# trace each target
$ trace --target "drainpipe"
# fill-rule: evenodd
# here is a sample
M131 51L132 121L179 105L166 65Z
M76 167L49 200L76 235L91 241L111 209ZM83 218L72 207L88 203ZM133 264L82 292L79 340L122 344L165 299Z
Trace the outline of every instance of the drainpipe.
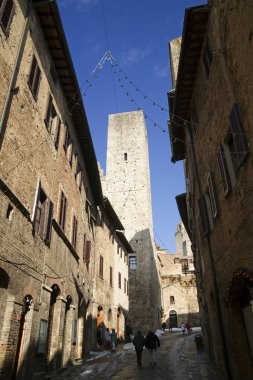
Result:
M13 91L15 87L20 67L20 65L23 55L25 45L27 37L28 31L29 21L28 23L30 12L31 0L28 0L27 10L26 11L22 34L18 49L17 55L15 61L11 79L9 85L8 91L5 100L0 122L0 151L2 144L6 127L6 123L9 115L9 112L13 95ZM39 5L44 3L48 3L53 0L42 0L41 2L37 2L36 5Z
M230 366L228 353L226 341L224 331L224 325L222 317L221 306L220 302L218 286L217 277L217 273L214 259L209 235L207 235L207 243L209 256L211 264L211 268L213 277L214 292L217 309L217 313L219 329L220 331L221 341L223 353L225 366L228 380L232 380L232 376ZM196 158L195 147L193 139L192 129L185 123L184 125L189 134L190 142L192 148L194 168L196 174L198 189L201 196L203 193L202 191L200 178L198 168L196 162L197 162Z

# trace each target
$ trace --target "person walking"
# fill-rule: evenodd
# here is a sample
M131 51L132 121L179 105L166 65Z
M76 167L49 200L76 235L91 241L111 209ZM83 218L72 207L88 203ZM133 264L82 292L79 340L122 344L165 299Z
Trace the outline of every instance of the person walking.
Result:
M146 336L146 340L145 345L149 351L151 360L150 364L156 365L156 351L157 347L160 347L160 341L156 334L152 331L149 331L148 335Z
M105 335L106 345L106 349L109 350L110 350L111 346L111 335L109 331L109 328L106 328Z
M99 351L102 347L103 343L103 331L102 327L99 327L97 330L97 347Z
M116 349L117 335L114 328L113 327L111 335L111 339L112 351L115 351Z
M138 331L136 335L134 336L133 343L135 347L136 354L138 366L141 366L141 364L143 348L145 344L145 339L143 335L142 336L141 331Z

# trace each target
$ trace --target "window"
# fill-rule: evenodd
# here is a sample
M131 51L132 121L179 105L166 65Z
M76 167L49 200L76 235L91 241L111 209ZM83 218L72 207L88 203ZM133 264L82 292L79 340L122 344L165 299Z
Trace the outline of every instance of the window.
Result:
M218 147L217 152L218 165L219 167L221 178L225 195L226 197L230 192L232 187L231 186L231 180L229 174L228 166L225 154L225 146L224 144L220 144Z
M118 286L121 290L121 274L119 271L118 276Z
M120 258L122 258L122 247L120 247Z
M100 254L100 258L99 271L99 275L102 279L103 277L103 258Z
M110 265L110 286L113 287L113 269Z
M188 259L183 259L181 260L182 272L186 272L185 273L189 270Z
M231 134L231 138L233 146L233 152L234 162L237 169L239 169L239 168L247 157L249 152L248 147L247 139L246 139L238 107L236 103L235 103L232 108L229 117L229 133Z
M60 199L60 203L59 220L59 224L63 231L64 231L65 227L66 214L67 206L67 199L64 193L62 192L61 191Z
M124 153L124 160L127 161L127 153Z
M117 252L119 255L120 251L120 246L118 242L117 244Z
M127 295L129 295L129 291L128 282L127 280Z
M210 48L209 41L207 40L204 52L204 58L203 56L205 70L206 70L207 77L209 77L213 60L213 53L211 49Z
M43 190L39 187L37 195L36 204L36 206L34 218L34 230L35 234L37 234L44 240L47 245L49 245L51 240L52 221L53 215L53 205L49 198L48 198Z
M8 204L8 206L6 214L6 218L10 221L12 220L12 218L14 210L12 205L10 204Z
M36 59L34 55L33 58L29 76L28 83L31 91L35 99L37 101L39 88L41 77L41 73Z
M75 176L76 182L78 186L79 190L81 190L81 177L82 179L81 173L81 169L79 164L78 157L76 159L76 165Z
M83 259L87 266L88 268L90 261L91 245L91 241L87 240L86 242L86 234L84 234L83 251Z
M76 250L77 238L77 224L78 226L77 220L74 214L73 218L72 231L72 245Z
M217 208L216 195L214 189L212 177L211 173L209 171L208 176L208 180L207 178L208 184L208 193L210 201L211 209L213 217L214 218L216 218L218 211L217 213Z
M170 296L170 304L175 304L175 301L174 296Z
M183 256L187 256L187 248L186 241L184 241L183 240L182 245Z
M69 162L72 167L73 159L73 152L74 154L73 148L73 144L69 131L68 126L69 125L65 124L65 131L64 148L65 152L67 156Z
M127 281L125 277L124 279L124 292L126 295L127 291Z
M48 131L53 138L54 143L56 148L58 149L59 144L60 128L60 120L56 112L55 108L53 104L53 100L51 95L50 93L48 100L47 110L46 113L45 118L44 120Z
M132 270L136 270L137 266L137 257L135 256L129 256L129 269Z
M13 0L0 0L0 24L5 34L8 36L10 27L12 20L14 12L14 4Z
M174 260L174 264L180 264L180 259L179 258L175 258Z

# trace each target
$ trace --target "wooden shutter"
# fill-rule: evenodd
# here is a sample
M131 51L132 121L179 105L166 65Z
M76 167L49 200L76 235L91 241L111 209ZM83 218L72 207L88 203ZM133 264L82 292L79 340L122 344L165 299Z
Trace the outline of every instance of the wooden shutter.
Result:
M69 141L69 133L68 126L69 125L65 124L65 133L64 144L63 146L66 153L68 147Z
M57 150L59 146L60 132L60 126L61 124L59 116L57 116L56 125L55 123L54 137L54 141L55 147Z
M41 190L41 186L40 181L38 181L36 191L35 208L33 220L33 228L35 233L37 234L39 230L40 217L41 213L41 207L39 204L40 194Z
M45 242L49 247L51 240L52 227L53 213L53 204L47 197L47 218L45 221L45 231L44 238Z
M52 97L50 93L48 96L47 106L45 115L45 119L44 120L47 127L48 129L50 120L51 113L52 101Z
M217 207L216 196L214 188L213 183L211 172L209 172L208 175L208 186L210 202L212 211L213 217L216 218L218 212L217 211Z
M225 154L223 143L218 146L217 152L218 166L219 164L220 173L224 190L226 196L228 195L231 190L231 182L226 159Z
M14 4L13 0L6 0L5 5L3 5L3 9L1 9L1 17L0 22L3 29L7 35L11 24L14 12Z
M207 213L205 200L205 196L203 193L199 199L198 198L198 203L200 216L201 226L202 232L204 236L208 234L209 228Z
M237 104L235 103L233 106L229 116L230 133L231 131L236 151L236 162L237 168L239 168L248 155L249 150L247 140L244 131L239 111Z
M29 76L28 83L32 91L33 91L33 85L35 73L37 63L36 60L35 56L33 56L33 58L32 62Z
M110 285L112 288L113 280L113 269L110 265Z
M83 239L83 262L86 262L86 234L84 234Z
M90 259L91 245L91 241L87 240L89 241L86 241L86 249L85 260L88 265L90 263Z
M60 204L60 210L59 219L59 223L63 231L64 231L65 225L66 212L67 204L67 200L64 193L62 192L61 191Z
M35 76L34 78L33 87L33 91L35 98L36 100L38 96L38 92L41 78L41 74L38 64L36 64Z

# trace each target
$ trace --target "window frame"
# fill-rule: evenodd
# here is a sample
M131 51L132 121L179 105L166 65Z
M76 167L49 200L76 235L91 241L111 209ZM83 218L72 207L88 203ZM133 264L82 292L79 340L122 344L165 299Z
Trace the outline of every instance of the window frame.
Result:
M77 245L77 236L78 226L78 222L76 217L73 213L72 228L72 237L71 242L73 247L76 249Z
M59 224L62 230L65 232L65 227L67 211L67 198L64 192L61 189L60 195L59 212Z
M102 255L100 255L99 270L99 277L103 279L104 278L103 275L104 269L103 271L104 267L104 262L103 264L104 259Z
M41 71L39 67L38 62L35 55L33 55L33 57L32 61L28 78L28 85L33 96L36 102L38 99L38 95L40 86L41 78Z
M3 0L1 5L0 8L0 25L5 35L8 37L9 35L10 28L12 21L14 15L15 5L13 0ZM11 8L9 13L8 20L6 26L3 23L3 17L7 7L5 6L9 3L7 2L11 3Z

